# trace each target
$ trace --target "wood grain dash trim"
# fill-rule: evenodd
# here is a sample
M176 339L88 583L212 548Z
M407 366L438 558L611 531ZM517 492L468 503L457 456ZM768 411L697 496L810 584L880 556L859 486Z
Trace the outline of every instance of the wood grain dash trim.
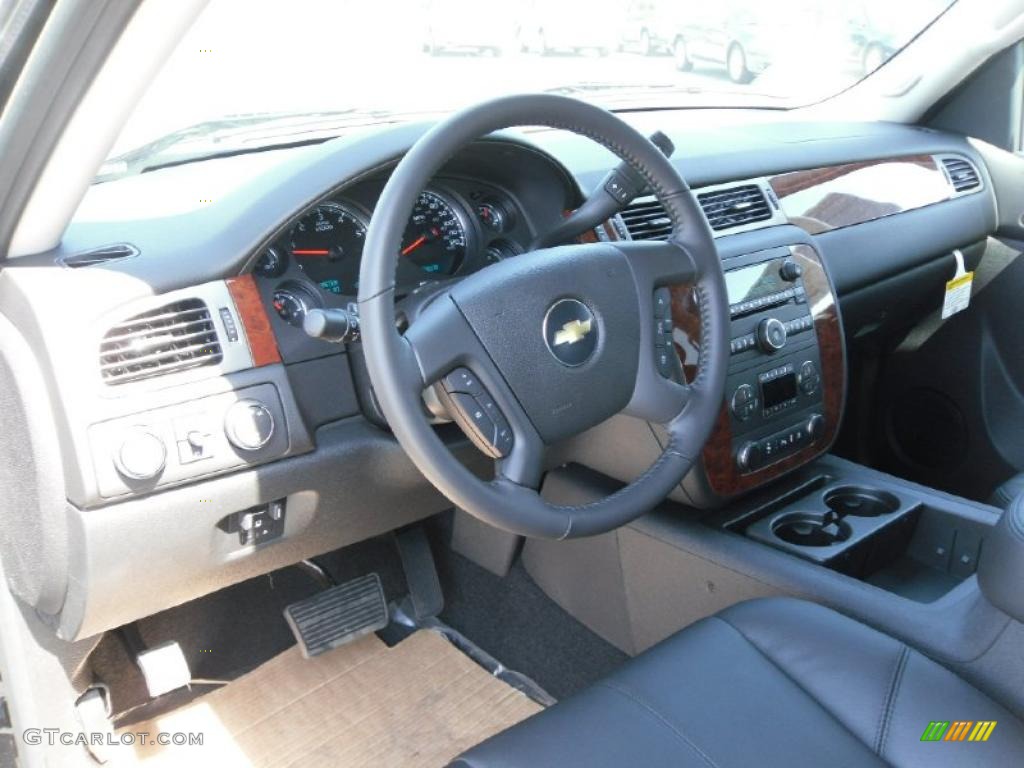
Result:
M280 363L281 358L262 298L252 275L244 275L228 279L227 284L247 338L254 367L258 367Z
M784 173L770 178L769 182L790 222L813 235L866 222L948 200L954 192L942 168L931 155L912 155L902 157L849 163Z

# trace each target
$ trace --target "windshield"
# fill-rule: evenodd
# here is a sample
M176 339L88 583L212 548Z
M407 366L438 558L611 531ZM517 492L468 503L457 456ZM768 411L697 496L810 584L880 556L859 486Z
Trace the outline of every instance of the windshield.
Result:
M433 116L491 97L514 92L543 91L570 94L615 110L737 106L783 109L819 101L841 91L879 68L951 5L953 0L640 0L506 0L493 4L462 0L211 0L149 89L115 145L106 174L131 171L201 156L324 138L349 126Z

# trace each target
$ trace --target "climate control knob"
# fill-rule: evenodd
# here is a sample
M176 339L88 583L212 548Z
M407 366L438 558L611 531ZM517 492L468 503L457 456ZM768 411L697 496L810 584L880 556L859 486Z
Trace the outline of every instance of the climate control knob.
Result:
M807 434L811 440L816 440L824 434L826 426L826 421L823 415L817 413L810 416L807 420L805 427Z
M275 426L273 415L266 405L254 399L243 399L234 403L228 410L225 416L224 428L228 439L236 448L245 451L255 451L264 447L272 438Z
M126 478L139 481L151 480L162 472L166 463L167 451L164 443L158 436L141 426L130 431L122 441L114 457L114 463L119 473Z
M768 318L760 322L757 329L757 337L760 348L764 351L770 353L776 352L785 346L787 339L787 333L785 325L776 318Z
M764 458L761 446L755 442L747 442L737 451L736 460L737 466L741 472L750 472L759 469L762 465Z

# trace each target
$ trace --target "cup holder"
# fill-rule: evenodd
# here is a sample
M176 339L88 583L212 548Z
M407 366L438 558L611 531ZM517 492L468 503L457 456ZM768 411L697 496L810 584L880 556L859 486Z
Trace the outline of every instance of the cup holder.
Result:
M773 534L781 540L792 545L807 547L825 547L846 541L850 538L852 531L849 525L830 513L802 512L793 512L782 516L773 522L771 530Z
M893 513L899 509L900 502L893 494L875 489L851 486L843 486L828 492L824 498L825 503L837 516L844 517L849 516L871 518Z

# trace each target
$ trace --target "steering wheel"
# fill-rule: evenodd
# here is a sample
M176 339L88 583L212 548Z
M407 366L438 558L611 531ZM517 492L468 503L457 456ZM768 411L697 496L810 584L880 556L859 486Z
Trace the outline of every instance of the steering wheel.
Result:
M480 104L451 116L422 136L396 166L375 208L367 234L360 272L359 304L363 349L375 395L394 435L424 476L455 504L486 523L519 535L560 539L591 535L614 529L652 509L679 484L703 448L721 407L728 361L728 302L722 269L711 232L687 184L666 157L647 139L610 112L571 98L548 94L505 97ZM395 279L402 235L418 195L447 159L472 140L504 128L536 125L568 130L597 141L635 169L647 182L673 222L667 242L631 241L569 245L538 250L499 262L458 282L432 301L402 335L396 330ZM537 491L543 471L545 446L578 434L621 412L665 426L668 437L662 454L643 474L614 494L582 506L550 505ZM481 480L452 455L426 418L422 393L461 369L467 390L488 393L511 431L491 481ZM691 384L682 384L659 374L656 357L656 289L685 283L696 286L701 316L698 371Z

